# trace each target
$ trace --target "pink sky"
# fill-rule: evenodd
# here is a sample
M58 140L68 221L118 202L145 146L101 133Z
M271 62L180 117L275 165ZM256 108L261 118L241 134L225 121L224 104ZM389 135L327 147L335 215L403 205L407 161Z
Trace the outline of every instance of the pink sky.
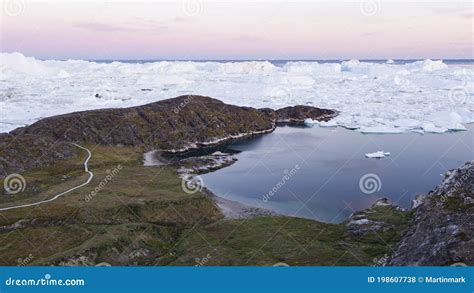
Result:
M84 1L72 3L68 1L43 2L20 0L6 0L2 8L0 50L4 52L20 52L28 56L49 59L66 59L70 58L91 59L324 59L357 58L362 59L409 58L473 58L473 9L471 1L418 2L408 1L391 2L372 0L345 2L304 1L287 3L280 1L251 2L190 0L167 2Z

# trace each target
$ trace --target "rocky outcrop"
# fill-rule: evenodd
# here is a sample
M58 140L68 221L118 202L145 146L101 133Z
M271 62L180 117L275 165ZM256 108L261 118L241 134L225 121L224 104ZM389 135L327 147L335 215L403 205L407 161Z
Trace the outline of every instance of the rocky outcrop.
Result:
M15 135L20 133L52 138L59 141L76 142L83 142L95 144L136 146L148 146L155 149L178 150L195 147L200 144L210 143L227 137L247 135L272 131L274 127L273 123L264 116L256 109L225 104L217 99L199 96L183 96L161 101L141 106L122 109L105 109L79 112L46 118L23 129L15 130L11 133Z
M374 237L376 241L389 244L391 255L386 255L382 264L376 265L399 266L427 266L466 265L474 265L474 208L474 160L458 168L447 172L441 184L428 194L418 196L413 202L412 210L405 210L393 204L387 198L376 201L371 208L356 212L345 223L348 233L358 239Z
M391 230L398 230L403 229L403 227L407 222L406 220L408 215L405 210L398 206L393 204L388 198L383 198L378 200L369 208L352 214L346 224L348 232L355 236L364 236L371 233L382 233Z
M284 124L295 124L300 125L304 124L304 121L309 118L316 121L328 121L338 115L338 112L334 110L316 108L311 106L298 105L296 106L291 106L275 110L268 108L263 108L259 110L262 114L267 117L275 123Z
M309 118L313 120L320 121L328 121L338 115L338 112L336 111L326 109L322 109L309 106L297 105L299 106L292 106L279 109L275 111L277 116L277 123L288 123L303 124L305 120Z
M74 148L71 144L55 140L54 138L47 136L41 136L21 133L16 135L10 134L0 134L0 177L5 176L11 173L18 173L24 170L41 167L55 161L72 158L74 155Z
M474 195L474 160L459 168L449 171L441 184L437 186L435 190L424 196L419 197L414 202L414 217L402 239L395 249L393 254L388 262L388 265L423 265L438 266L458 264L474 265L474 205L473 201Z
M72 142L118 146L128 146L141 147L147 150L156 149L168 152L181 152L206 146L218 144L229 140L273 131L277 122L281 120L299 120L303 118L326 119L337 112L306 106L299 106L278 110L264 109L260 110L248 107L242 107L226 104L216 99L202 96L188 95L130 108L93 110L56 116L43 119L29 126L17 129L8 134L1 134L0 139L0 176L44 165L60 159L71 157L73 153L67 143Z

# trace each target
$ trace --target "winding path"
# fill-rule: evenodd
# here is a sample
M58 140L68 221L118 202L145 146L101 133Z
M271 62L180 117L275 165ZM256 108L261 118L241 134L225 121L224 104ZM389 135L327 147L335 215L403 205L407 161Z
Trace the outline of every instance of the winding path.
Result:
M77 144L73 143L71 143L75 146L82 149L87 151L88 155L88 156L84 162L84 168L85 172L89 174L89 177L86 182L83 183L68 190L58 194L51 198L46 200L40 201L33 203L25 204L21 205L2 208L0 208L0 211L4 211L9 210L26 207L34 206L39 205L45 203L51 202L68 193L84 186L90 183L93 178L93 174L88 168L88 163L92 156L90 150Z

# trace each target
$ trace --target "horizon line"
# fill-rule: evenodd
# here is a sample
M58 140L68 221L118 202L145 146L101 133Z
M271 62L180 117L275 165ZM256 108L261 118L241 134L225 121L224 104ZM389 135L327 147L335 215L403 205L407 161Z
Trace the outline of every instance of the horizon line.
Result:
M461 61L473 61L474 63L474 58L433 58L429 57L415 58L338 58L322 59L314 58L316 59L301 58L287 59L253 58L240 58L232 59L234 58L224 59L200 59L202 58L194 59L178 59L180 58L172 59L153 58L141 59L135 58L129 59L125 58L121 59L82 59L78 58L58 59L49 59L39 58L33 57L41 61L52 60L60 61L75 60L80 60L94 62L105 62L138 61L146 62L151 61L207 61L218 61L216 62L225 61L267 61L271 62L286 61L346 61L350 60L369 61L384 61L388 60L399 61L408 61L431 60Z

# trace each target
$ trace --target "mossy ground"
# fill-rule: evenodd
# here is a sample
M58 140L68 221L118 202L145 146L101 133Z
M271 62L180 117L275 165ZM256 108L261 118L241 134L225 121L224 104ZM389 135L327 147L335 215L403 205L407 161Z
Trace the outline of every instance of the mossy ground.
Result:
M374 220L390 222L396 228L357 237L348 232L344 224L330 224L304 219L279 216L271 216L237 220L225 219L211 199L199 192L188 194L183 191L175 167L142 167L142 150L133 148L86 145L93 152L90 167L95 176L90 184L48 204L0 212L0 250L0 263L4 265L17 265L28 256L32 256L26 265L93 265L104 262L114 265L270 265L281 262L293 265L374 265L373 259L390 252L390 246L398 241L410 214L391 210L376 211L370 215ZM0 202L2 207L41 200L84 182L88 175L83 172L83 163L86 153L78 149L75 159L59 162L54 165L22 174L26 178L27 186L25 191L15 196L4 195ZM122 168L104 184L107 177L119 164ZM16 223L17 227L8 227ZM95 195L90 195L99 188Z

